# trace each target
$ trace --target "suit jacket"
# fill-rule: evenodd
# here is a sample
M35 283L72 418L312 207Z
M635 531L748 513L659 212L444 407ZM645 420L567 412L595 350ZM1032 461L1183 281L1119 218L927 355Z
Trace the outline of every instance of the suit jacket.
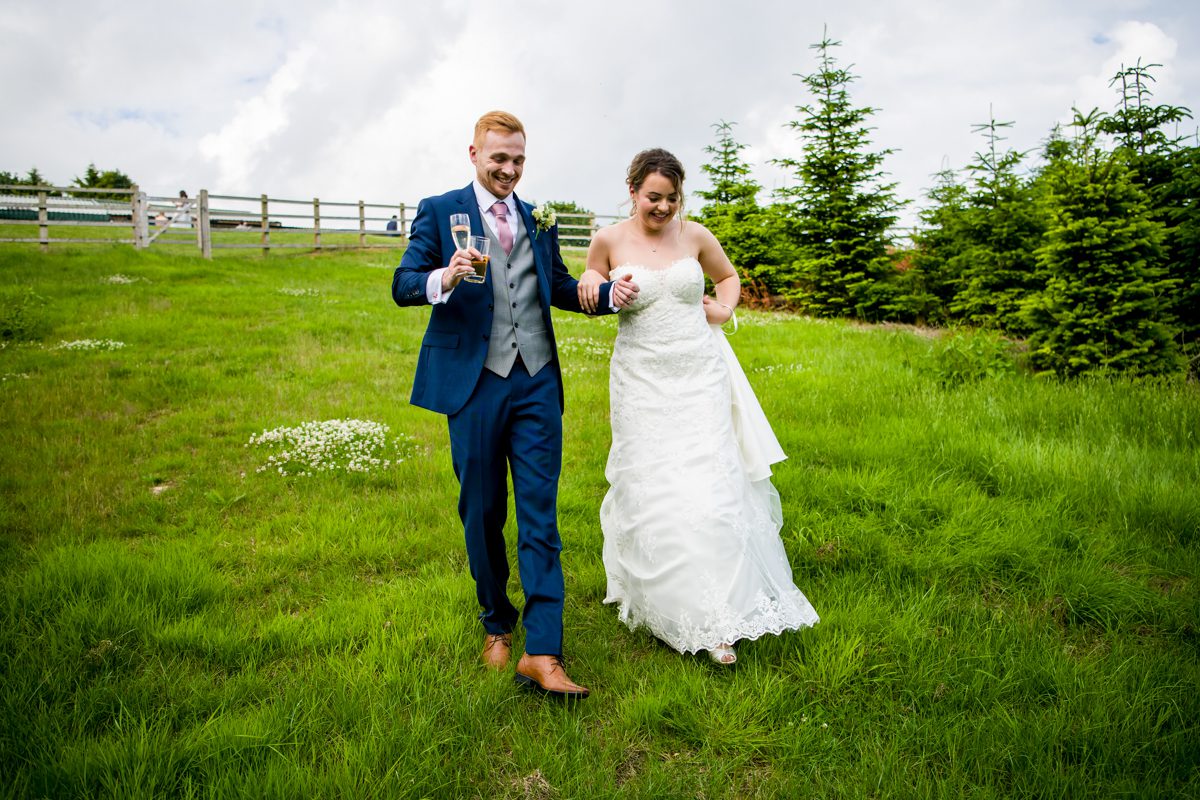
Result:
M422 343L410 401L415 405L448 415L460 410L473 391L484 368L493 313L492 273L489 269L485 284L459 282L447 302L434 305ZM472 183L462 189L422 200L412 223L409 243L391 283L393 300L400 306L428 304L426 289L429 271L446 266L455 249L448 218L455 213L469 214L473 234L485 231ZM577 282L568 272L560 254L557 227L538 233L532 214L532 206L516 198L522 224L522 235L532 237L540 307L551 344L556 350L550 307L583 313L577 297ZM609 313L609 284L602 285L598 313ZM563 402L561 376L558 382L560 409ZM556 358L546 368L560 370Z

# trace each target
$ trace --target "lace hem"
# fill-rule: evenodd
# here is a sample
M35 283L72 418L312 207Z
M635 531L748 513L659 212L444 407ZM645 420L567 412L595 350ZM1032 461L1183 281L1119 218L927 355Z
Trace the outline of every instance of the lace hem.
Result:
M800 598L792 601L775 601L767 619L743 619L718 628L710 624L701 629L690 628L684 631L673 632L670 628L677 628L649 613L634 613L628 598L605 598L604 603L617 605L619 619L633 632L643 627L677 652L691 654L709 650L721 645L731 645L741 641L753 641L767 635L779 635L786 631L812 627L820 621L818 613L798 591Z

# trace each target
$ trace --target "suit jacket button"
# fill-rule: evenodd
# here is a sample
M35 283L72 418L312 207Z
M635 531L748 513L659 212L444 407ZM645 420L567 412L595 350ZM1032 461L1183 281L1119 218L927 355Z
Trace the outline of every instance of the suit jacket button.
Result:
M482 340L486 341L490 338L489 337L487 334L482 335Z
M491 304L488 305L488 310L493 310L494 306Z

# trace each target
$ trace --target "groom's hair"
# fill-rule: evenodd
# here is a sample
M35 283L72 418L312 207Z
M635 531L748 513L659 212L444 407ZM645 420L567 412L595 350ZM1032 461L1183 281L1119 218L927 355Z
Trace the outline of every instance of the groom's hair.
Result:
M481 146L487 131L504 131L508 133L518 133L526 138L525 130L520 120L510 113L496 110L487 113L480 117L475 126L473 143L477 148Z

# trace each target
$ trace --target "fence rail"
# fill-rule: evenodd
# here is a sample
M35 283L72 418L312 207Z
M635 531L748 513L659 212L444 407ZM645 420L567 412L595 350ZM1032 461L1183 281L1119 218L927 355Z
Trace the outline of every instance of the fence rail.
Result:
M196 198L151 196L134 187L127 189L87 189L75 187L0 185L0 243L36 243L44 251L57 244L130 244L139 249L168 244L196 247L208 259L215 249L261 249L265 256L273 249L361 249L401 247L407 245L411 222L410 206L405 203L371 203L363 201L338 201L217 194L201 189ZM585 250L601 219L616 221L614 216L558 213L559 240L564 250ZM14 231L35 226L36 236L6 235ZM91 228L110 234L105 237L88 237L79 231ZM51 235L55 229L71 232L67 236Z

